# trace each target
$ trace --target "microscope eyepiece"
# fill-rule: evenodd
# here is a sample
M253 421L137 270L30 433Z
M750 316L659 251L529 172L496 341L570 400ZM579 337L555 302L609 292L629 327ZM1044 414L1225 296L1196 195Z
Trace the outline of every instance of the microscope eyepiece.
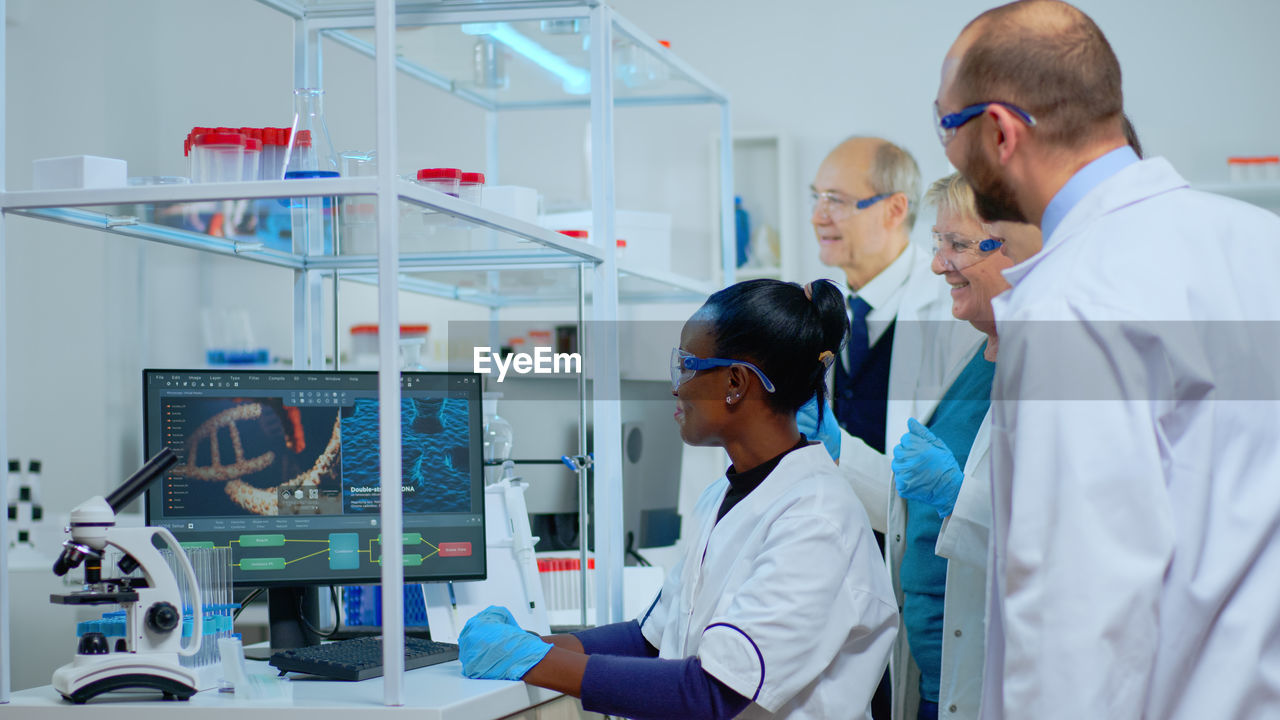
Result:
M113 512L119 513L123 507L142 494L151 483L161 477L163 473L178 462L178 457L170 448L164 447L141 468L107 496L106 500Z

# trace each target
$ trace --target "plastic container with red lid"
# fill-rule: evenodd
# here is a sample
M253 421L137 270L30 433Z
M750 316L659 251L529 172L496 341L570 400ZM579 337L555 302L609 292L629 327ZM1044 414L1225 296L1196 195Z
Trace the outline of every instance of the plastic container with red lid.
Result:
M188 165L189 171L188 175L192 182L197 182L196 178L200 175L201 171L197 157L193 151L194 147L194 138L198 135L208 133L212 133L215 129L206 127L193 127L184 140L184 155L188 160Z
M458 195L460 199L477 205L481 205L485 181L485 177L483 173L475 172L464 172L460 174L458 189Z
M459 198L459 187L463 172L457 168L424 168L417 171L415 179L417 183L433 190L447 194Z
M1269 182L1280 181L1280 156L1234 156L1228 158L1228 165L1231 182Z
M352 344L352 354L357 357L378 355L378 346L379 328L378 324L369 323L353 325L350 329ZM430 328L429 324L400 324L400 334L401 340L410 339L426 341Z
M284 159L290 133L290 128L278 128L268 127L262 129L263 155L262 154L260 175L263 179L272 180L278 180L282 178L284 173Z
M573 230L559 230L558 233L576 239L589 240L589 231L575 229ZM615 258L620 260L626 256L627 240L619 238L615 242L616 251Z
M553 348L553 343L552 339L553 335L551 329L530 329L527 334L528 346L534 350L541 347L549 349Z
M196 182L236 182L242 179L246 141L244 136L238 132L212 132L197 135L193 138L192 149L194 155L193 166L198 175L192 179Z
M255 181L260 178L259 173L262 150L263 146L261 140L250 136L245 137L245 145L242 172L242 179L245 181Z

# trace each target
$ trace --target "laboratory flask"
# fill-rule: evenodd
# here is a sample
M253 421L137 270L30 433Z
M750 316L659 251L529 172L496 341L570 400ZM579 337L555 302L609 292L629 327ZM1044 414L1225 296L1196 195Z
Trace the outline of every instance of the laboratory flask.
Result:
M284 180L300 180L339 177L338 162L324 118L323 109L323 90L316 88L296 88L294 92L295 114L285 153L284 166ZM293 198L290 202L293 251L300 254L317 255L333 252L336 244L333 234L332 216L333 200L329 198L304 198Z
M319 177L337 176L339 171L338 160L325 122L323 110L323 90L318 88L296 88L294 92L294 115L292 128L286 150L286 158L284 164L285 178L290 178L291 173L321 173ZM312 174L293 177L318 177Z
M483 431L483 459L485 463L485 482L489 485L500 480L502 476L502 463L510 459L513 442L512 426L507 420L498 415L496 405L501 393L486 393L483 402L483 413L485 420Z

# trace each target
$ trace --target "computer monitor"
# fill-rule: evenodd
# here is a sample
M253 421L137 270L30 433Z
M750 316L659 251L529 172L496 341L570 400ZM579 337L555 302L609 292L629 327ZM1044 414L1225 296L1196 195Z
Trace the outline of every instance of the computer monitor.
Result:
M287 647L313 640L290 616L299 605L297 587L379 583L381 558L378 404L377 373L368 372L149 369L144 371L145 447L148 458L168 445L180 460L146 496L146 523L170 529L180 543L231 547L234 585L271 588L272 646ZM401 374L403 549L405 582L485 579L486 575L481 392L480 376L468 373L405 373ZM297 631L302 638L277 637Z

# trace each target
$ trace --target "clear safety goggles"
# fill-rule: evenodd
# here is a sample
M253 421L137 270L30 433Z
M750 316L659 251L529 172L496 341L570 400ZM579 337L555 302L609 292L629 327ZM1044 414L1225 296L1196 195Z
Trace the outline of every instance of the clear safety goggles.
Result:
M819 212L833 220L842 220L872 206L883 199L890 197L894 193L883 193L861 199L852 199L841 194L828 191L819 191L810 189L810 202L811 214Z
M756 374L765 390L770 393L775 392L775 386L760 369L751 363L737 360L718 358L699 358L677 347L672 349L671 358L671 379L673 392L678 391L681 385L693 378L698 371L721 367L728 367L736 365L744 366Z
M944 233L932 232L933 251L936 258L940 260L945 268L955 271L963 270L985 259L1002 247L1004 241L993 237L981 239L967 238L959 233L949 232Z

